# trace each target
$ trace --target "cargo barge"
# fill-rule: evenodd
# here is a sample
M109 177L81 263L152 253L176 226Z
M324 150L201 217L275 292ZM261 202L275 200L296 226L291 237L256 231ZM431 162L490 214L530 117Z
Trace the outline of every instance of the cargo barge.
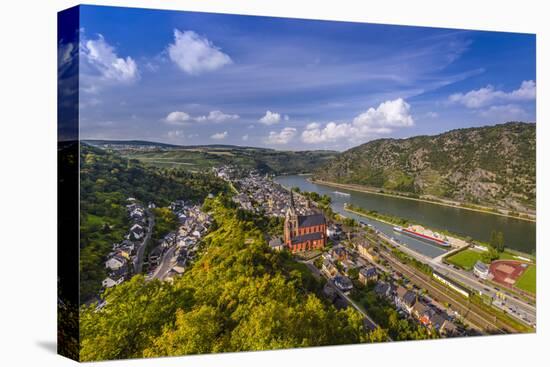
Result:
M429 232L432 234L423 233L417 230L412 227L407 228L397 227L393 227L393 230L399 233L401 233L417 239L422 240L429 243L444 247L450 247L448 240L439 234L434 232Z

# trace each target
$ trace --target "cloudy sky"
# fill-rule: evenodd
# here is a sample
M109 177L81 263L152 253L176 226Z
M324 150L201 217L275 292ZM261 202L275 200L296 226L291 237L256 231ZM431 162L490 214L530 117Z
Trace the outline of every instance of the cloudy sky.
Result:
M534 35L275 18L85 6L81 10L80 46L75 48L60 41L60 58L67 58L72 51L80 56L80 107L81 137L92 139L140 139L185 145L204 144L228 144L269 147L279 149L344 149L381 137L406 137L424 134L434 134L457 128L492 124L515 120L535 122L535 39Z

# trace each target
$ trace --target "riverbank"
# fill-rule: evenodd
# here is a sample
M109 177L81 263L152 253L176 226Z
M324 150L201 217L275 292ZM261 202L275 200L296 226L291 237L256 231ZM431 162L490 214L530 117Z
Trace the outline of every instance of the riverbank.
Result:
M350 184L343 184L320 180L315 180L310 177L307 180L312 183L359 192L384 196L395 198L427 203L476 212L510 218L530 222L536 223L536 217L528 213L522 213L518 216L505 213L493 208L476 206L472 208L471 204L462 203L447 201L422 198L417 198L404 195L385 192L381 192L380 190L363 186Z
M348 206L350 205L345 205L344 210L351 213L393 226L396 225L401 226L409 224L422 225L422 224L402 218L396 218L394 221L390 218L383 219L388 216L378 213L375 215L369 213L361 210L357 210ZM446 236L451 242L460 243L466 243L466 238L462 236L443 230L425 227L431 230L434 230ZM512 255L521 256L535 262L537 257L511 248L506 247L504 251ZM446 256L456 252L455 250L463 250L468 247L463 245L455 246L453 248ZM488 243L473 239L476 245L487 247Z
M395 226L404 226L410 224L420 225L422 224L409 222L408 220L394 218L396 219L389 218L385 219L384 216L377 213L378 215L371 214L355 208L345 205L344 210L357 215L361 216L390 225ZM462 249L470 245L465 240L458 236L454 236L439 230L434 231L439 231L445 235L447 239L451 246L448 250L452 251L458 249ZM432 230L434 229L426 228L428 229Z

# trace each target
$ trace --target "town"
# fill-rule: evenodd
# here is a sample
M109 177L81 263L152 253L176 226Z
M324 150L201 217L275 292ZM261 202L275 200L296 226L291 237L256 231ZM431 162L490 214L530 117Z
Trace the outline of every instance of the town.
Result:
M266 239L271 251L289 251L297 261L306 265L314 277L323 282L323 295L338 308L353 307L363 315L366 328L375 329L380 322L369 314L370 305L364 301L373 298L396 311L399 318L424 327L429 337L447 337L514 332L510 325L494 316L488 306L472 302L473 292L448 276L438 272L444 265L431 259L422 262L422 257L369 225L346 218L334 213L327 213L306 193L296 192L277 183L269 175L230 166L213 168L214 174L226 181L234 191L232 201L242 209L263 216L280 218L284 223L281 232ZM199 205L176 200L167 207L178 219L177 229L166 234L155 243L149 244L155 221L153 213L154 203L143 204L130 197L126 206L130 223L129 231L121 242L113 244L113 250L105 264L109 274L102 284L105 290L126 281L133 274L146 273L147 280L171 281L189 268L198 253L202 238L206 235L212 222L210 215L202 211ZM482 279L487 277L487 268L477 262L472 274Z
M148 270L147 279L171 280L173 276L182 274L196 256L200 240L208 230L211 223L210 217L200 209L198 205L187 204L182 200L177 200L170 204L169 208L178 219L178 227L176 231L170 232L163 237L149 253L147 260ZM144 261L144 252L151 238L151 233L155 222L151 210L156 207L154 203L149 203L147 209L134 198L130 197L126 206L131 224L128 233L122 242L113 244L113 250L109 255L105 265L108 271L108 277L101 282L104 289L120 284L130 278L132 274L138 274L142 272Z
M354 284L372 288L377 296L392 303L401 317L413 319L431 332L436 331L438 335L450 337L476 333L463 324L458 318L458 314L439 303L420 291L419 287L412 285L404 275L380 264L380 260L375 246L368 240L359 226L356 232L350 232L350 228L334 220L328 221L321 212L309 198L285 189L265 175L254 172L241 176L239 170L229 167L223 167L215 171L219 176L231 182L240 192L232 199L244 209L279 217L285 216L284 233L279 237L270 238L269 247L275 251L289 250L305 263L317 277L324 277L327 281L323 289L323 294L338 307L346 307L351 305L364 315L366 325L373 328L377 325L359 305L350 296L354 288Z

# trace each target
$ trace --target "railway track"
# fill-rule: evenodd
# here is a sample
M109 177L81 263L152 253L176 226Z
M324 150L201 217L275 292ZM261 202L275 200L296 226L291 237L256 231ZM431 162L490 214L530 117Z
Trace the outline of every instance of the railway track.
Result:
M416 285L427 290L430 295L441 302L447 302L467 320L482 329L491 334L499 334L514 333L519 331L513 329L501 322L493 315L485 311L478 306L472 303L460 295L453 292L443 285L438 283L427 275L418 273L417 269L412 269L408 266L396 260L389 254L385 252L381 252L382 257L393 265L392 267L404 274Z

